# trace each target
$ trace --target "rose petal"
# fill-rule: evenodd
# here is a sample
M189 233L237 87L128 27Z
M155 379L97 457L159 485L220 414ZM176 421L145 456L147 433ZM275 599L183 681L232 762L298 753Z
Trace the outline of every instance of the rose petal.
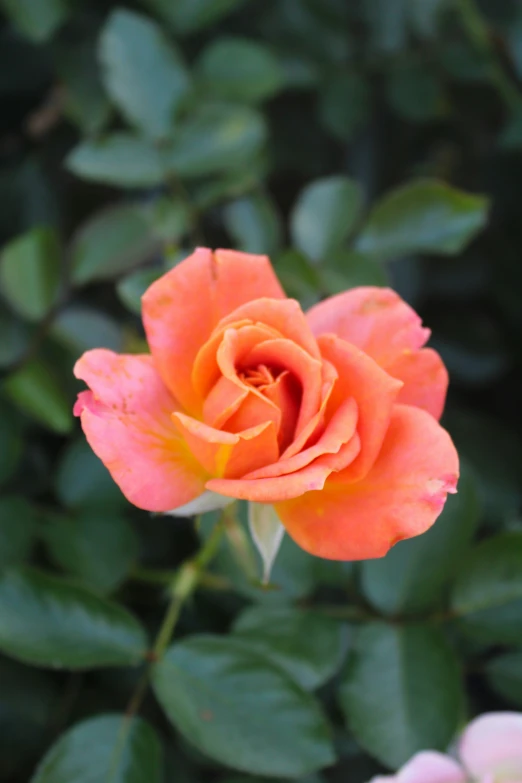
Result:
M272 402L281 413L281 419L278 432L278 442L281 451L285 449L294 438L301 402L302 392L296 379L290 372L284 370L273 383L263 388L262 391L263 395Z
M243 390L247 391L247 395L234 413L226 422L226 430L232 432L238 432L268 421L273 421L278 433L281 422L281 410L257 388L253 387L240 378L238 374L241 370L241 364L246 361L250 351L264 341L272 338L272 333L263 326L244 326L237 330L232 328L226 329L223 335L221 343L217 351L217 366L223 377L236 384Z
M255 366L261 364L289 371L299 380L302 388L302 399L296 429L296 435L300 432L318 410L321 402L322 380L322 365L320 361L313 358L295 343L286 339L270 339L256 345L246 354L242 360L244 367Z
M259 469L245 476L244 479L259 479L280 476L295 472L310 464L311 462L324 454L336 454L344 444L351 440L354 434L358 418L358 412L357 405L351 397L343 403L335 413L325 431L316 443L290 458L279 460L275 463Z
M187 503L202 493L208 476L190 453L171 422L171 414L179 406L164 385L154 366L152 357L143 355L119 355L107 350L90 350L79 359L74 368L76 377L85 381L92 390L80 393L74 412L81 417L82 426L90 446L106 466L128 500L136 506L151 511L166 511Z
M213 254L209 249L200 248L173 269L150 286L143 296L143 319L148 342L157 367L163 380L174 395L187 410L197 412L201 411L202 401L196 397L192 384L191 375L195 357L221 319L246 302L262 297L282 299L284 294L267 257L217 249Z
M248 388L245 383L238 378L237 366L244 357L254 346L268 339L273 339L278 336L277 330L260 324L252 325L247 322L241 322L213 335L202 347L195 360L192 375L194 390L205 399L222 374L231 380L242 388Z
M207 396L204 403L203 410L203 419L206 424L219 430L225 423L237 410L249 394L248 389L244 388L222 375Z
M522 714L513 712L498 712L483 715L476 719L466 728L460 742L459 755L468 771L475 777L479 778L490 774L496 778L505 780L518 781L522 779Z
M208 481L206 486L210 490L233 498L249 500L262 503L273 503L299 497L313 490L321 490L324 486L327 479L334 471L342 469L345 465L350 464L356 456L360 448L360 440L356 433L351 440L342 446L336 454L327 454L323 455L301 470L282 476L272 478L231 480L221 479L212 479Z
M404 382L404 387L399 397L400 403L415 405L428 411L438 419L442 413L448 382L447 373L440 357L434 350L419 351L430 336L430 330L422 327L421 318L391 289L368 287L360 287L330 298L311 308L307 315L312 330L316 336L330 332L355 345L364 351L392 376Z
M423 751L413 756L411 760L404 765L395 778L396 783L466 783L467 778L463 770L457 762L449 756L433 751Z
M327 335L319 338L318 342L323 356L327 360L334 366L338 374L328 405L335 410L345 399L354 398L357 404L359 416L357 430L361 440L361 449L357 458L350 467L350 478L354 481L364 477L376 459L388 429L391 413L402 384L379 367L374 360L349 343L332 335Z
M224 427L225 430L232 433L239 433L243 431L270 421L274 423L276 433L279 433L282 415L281 411L275 404L265 397L259 392L252 390L246 397L237 410L227 421Z
M318 337L323 334L332 333L360 348L382 366L386 366L406 349L417 350L425 344L430 334L430 330L422 327L420 317L392 289L372 287L359 287L329 298L312 307L307 313L307 318L313 333Z
M235 434L215 429L189 416L178 412L173 414L173 420L195 458L196 458L210 475L234 479L262 466L276 461L279 455L276 429L273 422L266 422L254 428Z
M444 407L448 385L448 373L438 353L432 349L428 348L415 352L405 351L386 368L387 372L404 383L397 399L399 403L419 407L431 413L437 420L441 417Z
M315 440L321 434L324 429L326 411L338 374L332 364L323 358L322 363L322 373L321 402L318 411L310 419L299 433L288 446L282 456L284 460L299 453L305 448L306 444Z
M277 512L288 532L301 547L312 554L328 559L351 560L381 557L399 540L420 534L429 528L441 512L448 492L454 492L458 475L458 457L450 437L432 416L418 408L396 405L393 411L389 427L377 460L363 481L351 482L351 467L331 476L321 492L307 492L300 497L276 505Z
M287 338L299 345L309 353L316 358L320 358L319 350L315 339L308 322L298 302L292 299L274 299L260 298L242 305L219 322L217 329L221 330L235 322L247 319L254 323L265 325L277 330L279 336Z

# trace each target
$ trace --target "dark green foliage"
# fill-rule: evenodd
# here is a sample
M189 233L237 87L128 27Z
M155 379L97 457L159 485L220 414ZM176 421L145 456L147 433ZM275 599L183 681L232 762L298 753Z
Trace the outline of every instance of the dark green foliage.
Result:
M398 767L420 748L446 748L468 715L488 710L522 709L522 263L522 10L515 0L51 0L0 0L0 700L0 783L262 783L267 780L342 781L365 783L373 774ZM384 559L356 564L315 560L285 537L267 586L260 585L261 565L249 537L243 505L229 517L222 540L213 539L218 513L194 523L133 510L88 445L71 411L79 385L71 372L81 352L94 347L137 353L147 350L139 317L144 289L198 245L269 254L288 294L306 306L357 285L393 286L421 314L451 373L445 422L464 460L461 482L432 531L399 544ZM193 568L179 569L201 544L217 549L195 585ZM170 619L178 621L174 638L154 642L174 588Z

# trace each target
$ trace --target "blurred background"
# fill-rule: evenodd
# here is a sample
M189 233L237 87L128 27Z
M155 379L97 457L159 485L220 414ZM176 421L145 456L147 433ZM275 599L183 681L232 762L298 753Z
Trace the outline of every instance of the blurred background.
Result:
M131 643L110 613L126 605L146 628L155 630L164 611L164 581L197 544L193 524L159 520L130 508L87 446L71 413L77 389L71 366L85 349L102 346L125 352L144 351L139 298L149 284L199 244L269 254L288 293L307 307L322 298L357 285L391 285L421 314L451 373L451 386L445 422L464 460L464 480L433 531L416 541L399 544L385 560L354 566L313 560L286 541L274 572L272 593L255 586L243 526L220 555L207 584L182 617L179 633L250 634L250 644L283 667L328 715L336 753L319 752L308 765L291 763L311 750L306 727L296 719L295 732L266 735L271 755L284 761L266 769L241 747L245 716L219 742L234 749L230 758L216 755L207 737L192 745L189 719L170 710L171 727L151 696L144 706L150 732L114 783L240 780L263 776L304 779L308 772L336 781L362 783L378 770L396 768L422 747L444 748L467 716L484 709L522 709L522 415L522 2L516 0L77 0L0 0L0 652L0 779L14 783L105 783L102 773L85 772L92 760L63 733L83 720L124 711L137 682ZM89 724L89 743L107 763L116 737L110 724ZM261 726L271 726L274 709L248 703L242 712L259 711ZM301 613L312 609L318 625L314 635ZM66 737L46 768L34 769ZM86 649L84 658L68 654L68 644ZM261 688L253 673L250 697Z

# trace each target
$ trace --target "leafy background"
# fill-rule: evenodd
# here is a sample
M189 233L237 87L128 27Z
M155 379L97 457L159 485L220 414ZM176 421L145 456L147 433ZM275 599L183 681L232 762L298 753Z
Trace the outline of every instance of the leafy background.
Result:
M483 710L522 708L521 346L522 342L522 8L515 0L123 0L0 0L0 295L0 780L16 783L256 783L265 778L361 783L380 770L397 768L420 748L445 748L468 717ZM149 283L199 244L269 253L288 292L305 305L358 284L393 285L422 315L452 374L446 421L465 462L460 488L433 529L421 538L398 544L385 559L357 564L330 563L309 557L285 539L268 589L259 586L260 565L246 534L242 506L221 520L222 539L215 538L216 515L205 515L197 526L131 509L87 446L70 412L77 388L70 369L81 351L98 345L131 352L143 350L138 299ZM175 638L164 656L149 653L167 607L174 582L170 621L178 620ZM199 538L215 553L211 563L197 556Z

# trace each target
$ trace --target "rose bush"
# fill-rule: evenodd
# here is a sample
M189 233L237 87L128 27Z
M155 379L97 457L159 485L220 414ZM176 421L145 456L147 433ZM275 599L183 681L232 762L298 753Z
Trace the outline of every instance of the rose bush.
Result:
M371 783L465 783L470 780L485 783L517 783L522 780L522 714L511 712L485 714L472 721L463 733L458 746L458 761L447 755L438 752L428 751L417 753L396 775L375 777Z
M437 421L443 410L448 376L438 353L424 346L430 334L414 311L391 290L371 287L356 288L321 302L304 315L297 301L286 298L267 257L229 251L200 249L150 286L143 298L143 321L151 355L119 355L107 350L88 350L76 364L75 373L91 389L80 394L75 408L91 447L102 460L128 499L140 508L158 512L189 513L197 508L232 497L272 505L289 534L305 550L328 559L353 559L382 557L395 542L427 531L442 510L448 492L455 492L458 475L458 457L450 437Z

